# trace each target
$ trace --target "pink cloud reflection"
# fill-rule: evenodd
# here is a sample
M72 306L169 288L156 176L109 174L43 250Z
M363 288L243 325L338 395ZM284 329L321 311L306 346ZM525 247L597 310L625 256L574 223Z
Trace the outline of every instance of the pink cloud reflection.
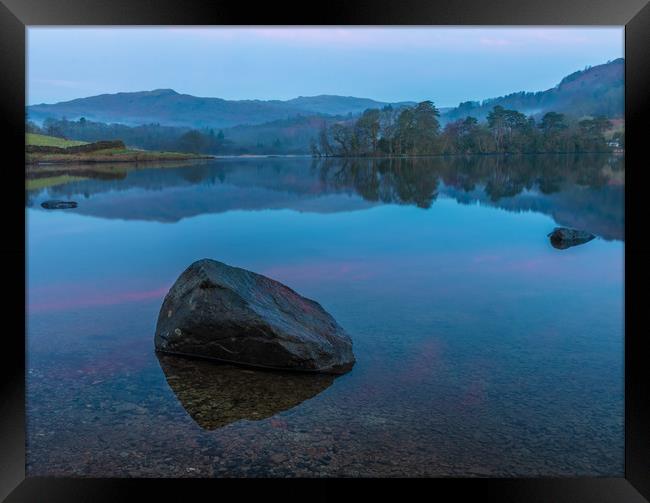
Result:
M168 286L147 290L125 291L115 291L104 293L100 293L95 285L76 285L71 288L68 284L62 288L59 284L59 288L52 286L41 288L37 288L30 292L30 299L28 303L27 311L34 313L56 310L64 310L96 306L113 305L159 298L162 299L170 287Z
M377 267L370 264L355 262L314 262L316 263L277 265L266 269L260 272L267 276L283 282L312 280L325 281L335 281L344 279L353 280L366 280L377 276Z

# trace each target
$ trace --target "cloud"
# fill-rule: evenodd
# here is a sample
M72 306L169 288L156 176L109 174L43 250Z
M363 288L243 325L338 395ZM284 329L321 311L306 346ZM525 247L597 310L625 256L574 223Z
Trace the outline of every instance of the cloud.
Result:
M262 42L285 45L326 49L336 47L340 48L373 50L420 49L443 49L451 51L469 51L483 48L518 47L541 50L549 50L569 44L599 45L611 42L613 36L622 35L622 27L433 27L286 27L282 26L260 27L214 27L137 28L138 33L149 36L176 37L187 40L200 39L204 41L229 42L234 44L251 45ZM128 28L121 28L123 34ZM101 28L103 36L106 29Z

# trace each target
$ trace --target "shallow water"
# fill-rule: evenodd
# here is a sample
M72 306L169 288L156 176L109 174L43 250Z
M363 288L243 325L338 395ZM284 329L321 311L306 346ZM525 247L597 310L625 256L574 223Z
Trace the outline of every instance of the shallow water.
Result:
M390 161L313 161L309 159L220 159L184 165L131 165L45 166L27 169L28 318L27 469L29 475L168 477L261 476L623 476L623 369L624 171L622 159L605 156L487 157ZM207 257L265 274L320 302L351 335L357 362L352 371L340 377L271 373L158 356L152 348L155 323L164 295L180 273L194 260ZM598 238L567 250L553 249L547 236L557 224L587 230ZM73 210L44 210L39 204L46 199L72 199L80 204Z

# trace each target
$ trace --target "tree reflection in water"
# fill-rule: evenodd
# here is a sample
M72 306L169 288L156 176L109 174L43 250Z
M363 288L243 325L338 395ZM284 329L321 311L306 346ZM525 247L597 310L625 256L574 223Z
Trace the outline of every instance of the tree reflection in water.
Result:
M504 156L498 155L378 159L362 158L351 159L337 158L318 159L298 158L225 159L180 165L129 165L27 166L27 206L37 208L44 199L84 199L83 204L71 211L99 217L170 222L197 215L237 210L291 209L327 213L366 208L379 204L413 205L425 209L431 208L439 197L450 197L462 204L484 204L516 212L533 211L552 216L558 225L581 228L606 239L623 239L624 213L624 158L619 155L556 155ZM358 196L356 202L349 198L327 198L327 196L347 194Z

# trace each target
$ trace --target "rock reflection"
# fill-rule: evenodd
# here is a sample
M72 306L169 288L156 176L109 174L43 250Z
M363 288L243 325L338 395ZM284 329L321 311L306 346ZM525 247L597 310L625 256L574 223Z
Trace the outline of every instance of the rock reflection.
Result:
M290 409L315 396L330 386L335 379L333 375L254 370L202 360L157 354L158 359L168 384L184 408L197 424L207 430L214 430L240 420L261 420Z

